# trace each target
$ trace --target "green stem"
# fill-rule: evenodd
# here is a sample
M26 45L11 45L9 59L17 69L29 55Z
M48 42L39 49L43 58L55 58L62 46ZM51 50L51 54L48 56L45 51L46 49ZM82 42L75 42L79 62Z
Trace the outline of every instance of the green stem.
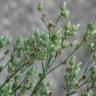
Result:
M5 59L9 52L9 50L7 50L4 52L4 56L0 59L0 63L1 62ZM10 60L7 62L6 63L2 69L1 71L0 69L0 73L6 68L9 63Z
M56 20L56 21L53 31L54 32L57 26L58 22L61 17L62 16L58 16Z
M46 76L46 74L43 74L42 76L36 85L30 96L33 96L36 92L39 86Z
M10 59L4 66L0 72L0 73L6 68L10 61Z
M87 83L90 78L90 75L80 86L80 88L85 84Z
M93 60L92 60L90 61L89 61L85 69L84 74L86 73L88 69L90 64L92 64Z

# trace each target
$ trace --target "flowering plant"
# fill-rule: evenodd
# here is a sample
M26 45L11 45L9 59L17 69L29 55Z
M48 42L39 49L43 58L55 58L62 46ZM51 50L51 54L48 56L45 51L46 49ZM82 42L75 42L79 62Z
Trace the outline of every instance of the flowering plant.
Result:
M94 91L96 88L96 51L95 47L96 39L95 35L96 29L96 23L94 22L91 23L87 25L87 28L85 33L80 42L76 41L74 37L76 36L79 26L79 24L73 24L68 20L70 13L66 5L66 3L62 4L60 9L60 13L57 18L55 22L50 21L49 19L48 23L45 18L46 18L46 16L43 12L43 4L40 2L37 7L37 9L42 16L41 20L42 20L48 30L45 32L36 31L32 36L26 38L22 36L18 37L15 44L13 45L13 49L11 53L10 58L5 65L0 65L0 72L1 74L5 68L7 72L7 76L6 78L0 86L0 96L25 96L23 95L27 92L31 93L30 94L29 96L51 96L53 93L51 89L50 88L50 83L46 79L49 73L50 73L57 69L58 67L67 65L66 72L66 74L64 74L64 79L65 83L64 83L63 87L66 92L66 96L71 96L79 91L81 87L86 86L86 90L80 94L82 95L80 96L95 96L95 92ZM83 44L89 45L88 46L89 50L89 60L88 64L87 64L83 75L78 79L78 74L79 76L81 69L82 71L82 65L76 58L75 54L78 50L80 48L84 45ZM4 36L0 36L0 47L1 49L5 46L11 42L9 37L5 35ZM65 52L62 52L66 49L72 49L72 50L65 59L63 58L58 58ZM2 61L10 52L10 50L5 50L3 58L0 59ZM65 25L62 27L58 25L61 21ZM36 64L36 61L40 61L40 65ZM66 23L64 23L63 19L64 20L66 20ZM60 62L55 62L58 60ZM90 38L92 38L91 40L90 42ZM88 65L92 65L91 67Z

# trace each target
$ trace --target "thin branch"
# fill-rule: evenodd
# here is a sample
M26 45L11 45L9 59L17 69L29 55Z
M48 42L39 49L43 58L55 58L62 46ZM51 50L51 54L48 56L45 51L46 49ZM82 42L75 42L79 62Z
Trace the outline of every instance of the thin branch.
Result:
M36 85L30 96L33 96L36 92L39 86L46 76L44 73Z
M80 88L85 84L87 83L90 78L90 75L80 86Z
M56 20L56 22L54 26L53 32L54 32L56 28L60 18L62 17L60 16L58 16Z
M92 64L93 60L92 60L90 61L89 61L84 72L84 75L86 73L88 69L90 64Z

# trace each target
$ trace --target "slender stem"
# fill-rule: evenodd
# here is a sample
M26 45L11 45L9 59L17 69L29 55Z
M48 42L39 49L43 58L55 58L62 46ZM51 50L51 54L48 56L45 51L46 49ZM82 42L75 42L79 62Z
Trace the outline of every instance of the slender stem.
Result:
M85 69L84 75L86 73L88 69L90 64L93 63L94 60L92 58L92 61L90 57L89 57L89 61ZM89 50L89 56L91 55L91 50Z
M47 73L47 74L51 73L51 72L59 67L63 64L65 63L63 62L65 62L76 52L78 48L77 48L69 55L68 56L62 63L62 61L56 66Z
M4 66L2 69L1 71L0 69L0 73L6 68L10 61L10 59Z
M80 86L80 88L85 84L87 83L90 78L90 75Z
M1 62L5 59L9 52L9 50L7 50L4 52L4 56L0 59L0 63ZM1 71L0 69L0 73L6 68L9 63L10 59L4 66L2 69Z
M16 96L16 90L14 95Z
M65 86L63 85L64 90L69 94L69 92Z
M57 58L57 56L56 54L52 62L49 66L51 67L53 65Z
M48 30L48 19L47 19L45 14L43 14L41 18L41 20L45 25Z
M21 83L15 90L14 89L12 93L9 94L11 95L16 92L20 87L21 89Z
M46 76L44 73L36 85L30 96L33 96L36 92L39 86Z
M56 20L56 21L53 31L54 32L57 26L58 22L61 17L62 16L58 16Z
M89 61L84 72L84 75L86 73L88 69L90 64L92 64L93 60L92 60L90 61Z
M5 53L4 55L1 59L0 57L0 62L1 62L5 59L6 55Z

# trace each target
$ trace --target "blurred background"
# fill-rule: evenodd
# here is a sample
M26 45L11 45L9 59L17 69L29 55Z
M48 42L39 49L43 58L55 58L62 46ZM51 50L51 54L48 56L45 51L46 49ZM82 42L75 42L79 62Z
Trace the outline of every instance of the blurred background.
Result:
M19 35L29 36L33 32L37 29L35 28L41 29L39 30L43 31L45 30L45 26L43 24L40 19L41 17L38 13L36 9L36 7L39 1L42 1L40 0L0 0L0 34L4 34L7 33L12 36L13 42L14 44L14 42ZM67 4L71 12L70 20L74 23L78 23L80 24L80 28L76 38L79 40L80 40L83 34L86 30L86 24L87 24L91 21L92 21L96 20L96 0L67 0ZM64 72L64 68L60 67L62 68L59 68L51 74L50 75L49 77L54 81L53 90L54 91L53 96L64 96L64 91L62 87L63 87ZM54 18L58 16L59 12L59 9L60 5L66 0L41 0L44 2L45 10L44 12L47 16L49 20L53 20ZM78 59L82 61L82 62L86 62L87 58L87 48L88 47L84 46L85 47L80 50L79 51L77 55ZM80 96L79 93L78 96Z

